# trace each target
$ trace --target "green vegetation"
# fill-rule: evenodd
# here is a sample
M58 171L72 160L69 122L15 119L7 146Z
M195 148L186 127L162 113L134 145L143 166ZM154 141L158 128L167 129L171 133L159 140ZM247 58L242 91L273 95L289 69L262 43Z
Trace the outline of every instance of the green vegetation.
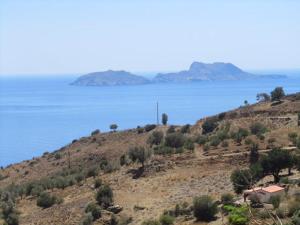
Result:
M190 129L191 125L189 124L185 124L187 125L182 126L180 130L180 131L182 134L189 133L190 133Z
M158 145L161 144L164 136L163 132L159 131L153 131L151 135L148 138L147 142L150 146L154 145Z
M145 221L141 224L144 225L161 225L159 221L155 220L148 220L146 221Z
M229 205L233 204L233 202L234 196L230 193L225 193L221 195L221 201L223 205Z
M259 153L258 151L259 147L257 143L252 143L250 146L250 151L249 160L250 164L252 164L257 163L257 162L259 159Z
M165 113L163 113L162 116L162 123L163 125L167 125L168 119L168 115Z
M93 217L91 213L86 213L88 214L85 214L80 224L81 225L92 225L93 223Z
M101 186L97 192L95 197L98 204L105 209L112 205L113 201L113 193L112 189L107 185L105 184Z
M92 136L96 135L100 133L100 131L101 130L97 129L91 132L91 136Z
M231 175L231 181L233 185L234 191L238 194L242 193L243 191L244 190L249 188L251 184L252 178L252 174L250 169L246 169L242 170L237 169L233 171Z
M116 131L118 127L118 125L116 124L112 124L111 123L110 128L113 132L117 132Z
M271 196L270 201L271 205L272 204L274 209L275 209L279 208L281 201L281 197L279 196Z
M266 102L271 100L271 98L269 94L265 93L258 93L256 97L257 101L260 102Z
M244 225L248 224L249 219L248 216L248 208L245 206L237 207L230 205L226 205L222 208L229 214L228 216L229 224L232 225Z
M256 122L254 123L250 126L250 130L253 135L257 135L258 136L264 134L267 130L267 129L262 123Z
M51 195L50 194L46 192L42 192L37 199L37 206L44 208L48 208L55 204L55 203L59 203L60 201L58 197Z
M143 147L133 147L135 148L130 148L128 154L130 159L134 162L138 162L142 164L142 167L144 167L145 162L150 158L152 153L151 150L147 149L146 149Z
M160 219L159 220L161 225L173 225L174 223L174 217L173 217L169 215L161 215Z
M86 206L85 211L86 213L90 213L92 216L93 217L93 221L99 219L101 216L101 208L96 204L92 202L93 203L90 203Z
M218 211L217 205L209 196L203 195L204 196L196 197L194 198L193 202L193 206L194 216L200 221L211 221L215 216Z
M207 119L202 125L203 132L201 133L206 134L213 132L218 125L216 120L214 119Z
M185 138L183 134L177 132L175 133L171 133L166 135L165 140L165 144L164 142L165 146L166 146L174 148L178 148L183 147L183 146L185 142Z
M285 93L282 87L276 87L271 93L271 100L274 101L278 101L282 99L285 95Z
M156 128L156 125L154 124L149 124L145 126L144 129L147 133L148 132Z

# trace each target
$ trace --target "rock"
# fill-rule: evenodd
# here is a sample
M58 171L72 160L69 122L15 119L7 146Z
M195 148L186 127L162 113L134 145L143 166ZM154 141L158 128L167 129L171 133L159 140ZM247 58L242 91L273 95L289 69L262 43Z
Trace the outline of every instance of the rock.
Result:
M115 205L108 207L107 210L116 214L117 214L123 210L123 207L119 205Z

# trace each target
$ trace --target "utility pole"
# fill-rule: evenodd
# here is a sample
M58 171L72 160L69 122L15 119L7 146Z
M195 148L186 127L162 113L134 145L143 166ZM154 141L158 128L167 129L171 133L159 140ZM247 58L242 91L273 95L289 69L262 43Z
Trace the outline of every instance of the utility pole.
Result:
M159 106L158 101L156 106L157 116L157 125L159 125Z

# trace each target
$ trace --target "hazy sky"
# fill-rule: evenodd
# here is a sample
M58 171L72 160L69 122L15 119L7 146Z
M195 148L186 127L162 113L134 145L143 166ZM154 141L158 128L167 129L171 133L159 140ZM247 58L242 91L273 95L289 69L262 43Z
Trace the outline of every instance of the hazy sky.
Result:
M212 62L217 61L231 62L245 69L300 68L300 1L294 0L163 0L0 0L0 74L82 73L110 69L123 69L135 72L158 71L171 71L184 69L188 67L192 61Z

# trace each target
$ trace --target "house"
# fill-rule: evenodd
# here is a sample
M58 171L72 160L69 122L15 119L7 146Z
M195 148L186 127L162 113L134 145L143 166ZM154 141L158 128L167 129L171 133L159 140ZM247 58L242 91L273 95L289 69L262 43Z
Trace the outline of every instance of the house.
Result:
M246 199L251 199L251 197L255 197L256 198L262 203L266 203L270 202L271 197L276 196L283 196L285 192L285 190L284 188L277 185L271 185L273 186L263 187L258 187L248 190L244 191L244 201L248 200Z

